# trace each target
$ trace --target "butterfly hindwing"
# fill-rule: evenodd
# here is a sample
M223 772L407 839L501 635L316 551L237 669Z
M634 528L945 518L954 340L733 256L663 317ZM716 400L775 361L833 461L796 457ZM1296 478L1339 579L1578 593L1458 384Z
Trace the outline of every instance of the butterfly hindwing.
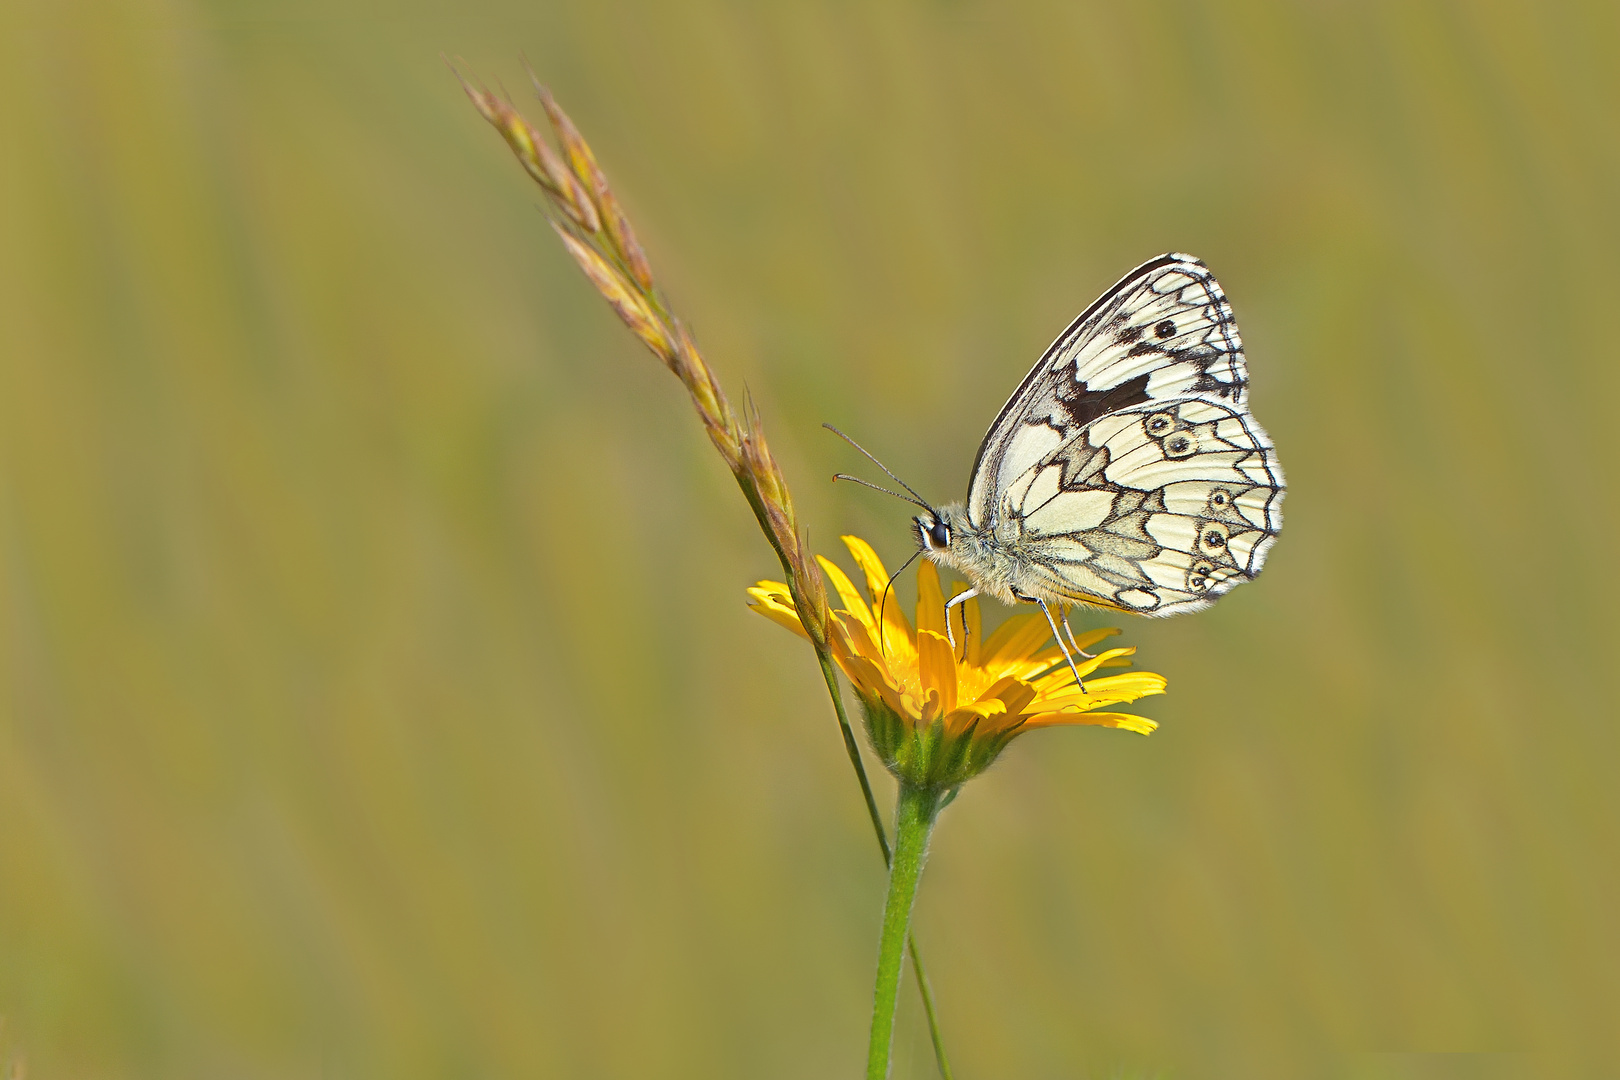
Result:
M1002 494L1033 466L1095 419L1142 403L1196 395L1242 408L1248 381L1240 337L1225 295L1206 267L1190 255L1166 254L1135 269L1083 312L1048 349L993 422L976 459L968 502L969 518L977 527L993 523Z
M1281 524L1282 477L1269 440L1246 411L1216 399L1188 397L1133 405L1094 420L1071 439L1046 453L1002 494L1002 528L1014 537L1027 567L1052 594L1145 613L1170 614L1198 608L1258 573Z

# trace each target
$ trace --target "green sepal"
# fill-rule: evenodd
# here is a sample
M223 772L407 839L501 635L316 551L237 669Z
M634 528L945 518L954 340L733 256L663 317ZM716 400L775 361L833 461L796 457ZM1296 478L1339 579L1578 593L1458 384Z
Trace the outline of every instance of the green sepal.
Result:
M979 730L980 722L976 719L960 730L948 733L942 719L925 726L915 725L907 718L898 714L882 698L860 695L865 724L872 748L887 769L904 783L920 789L938 791L956 788L988 767L1019 731L1019 727L987 734Z

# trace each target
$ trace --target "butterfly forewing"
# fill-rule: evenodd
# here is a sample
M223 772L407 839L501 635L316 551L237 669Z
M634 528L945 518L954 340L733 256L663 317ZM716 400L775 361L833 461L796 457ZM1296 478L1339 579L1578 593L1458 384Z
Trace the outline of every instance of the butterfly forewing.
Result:
M1238 332L1221 289L1201 262L1184 255L1166 255L1137 269L1091 306L1053 345L1004 408L980 449L967 506L971 527L996 536L1037 592L1150 614L1170 614L1198 608L1258 573L1280 526L1284 481L1271 443L1246 406L1247 375Z
M997 508L998 496L1038 460L1072 438L1078 430L1099 417L1142 402L1198 394L1234 403L1242 402L1247 378L1240 338L1223 291L1203 263L1187 255L1167 254L1138 267L1086 309L1051 345L1001 411L981 446L975 464L967 508L974 525L988 524Z

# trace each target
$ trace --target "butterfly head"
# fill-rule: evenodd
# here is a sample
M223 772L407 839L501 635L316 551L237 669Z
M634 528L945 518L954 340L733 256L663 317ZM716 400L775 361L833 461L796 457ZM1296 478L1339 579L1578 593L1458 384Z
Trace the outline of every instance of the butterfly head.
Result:
M938 508L926 507L925 512L912 519L920 553L940 567L952 570L964 576L980 594L993 596L1011 604L1019 586L1013 573L1015 567L1006 556L998 551L992 538L970 520L962 503L952 503Z

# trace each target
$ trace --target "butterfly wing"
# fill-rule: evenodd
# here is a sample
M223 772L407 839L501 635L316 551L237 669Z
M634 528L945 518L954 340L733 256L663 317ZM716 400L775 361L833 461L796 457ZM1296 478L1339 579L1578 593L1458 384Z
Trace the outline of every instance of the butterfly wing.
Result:
M1004 534L1011 536L1024 564L1026 589L1147 614L1164 615L1196 610L1258 574L1280 528L1284 481L1270 441L1246 410L1198 396L1131 406L1095 420L1073 439L1045 456L1007 491Z
M1057 338L1007 402L986 435L975 460L968 502L969 521L977 528L993 522L1002 494L1037 462L1098 417L1139 403L1196 395L1242 407L1248 382L1240 336L1223 291L1205 266L1192 256L1170 253L1144 263L1099 297Z
M1247 372L1233 315L1217 283L1202 264L1186 255L1166 255L1137 269L1086 310L1054 344L1004 408L981 448L970 489L969 524L998 536L1018 561L1025 590L1158 616L1196 610L1258 573L1280 528L1284 479L1271 441L1246 407Z

